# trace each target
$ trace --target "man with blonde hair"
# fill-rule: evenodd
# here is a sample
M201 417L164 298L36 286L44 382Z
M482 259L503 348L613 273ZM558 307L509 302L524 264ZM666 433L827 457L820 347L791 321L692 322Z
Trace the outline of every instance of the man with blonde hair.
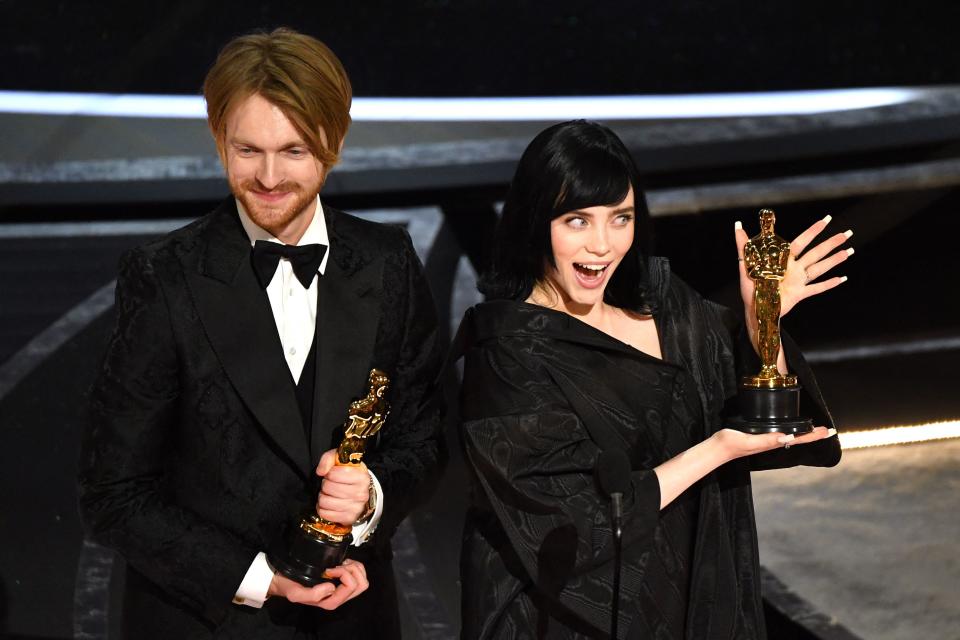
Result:
M318 195L339 154L350 123L351 86L341 63L323 43L285 28L236 38L221 51L204 84L209 124L233 195L204 218L123 256L117 287L117 324L91 397L91 417L81 453L81 513L92 538L119 551L128 564L123 617L129 638L399 637L399 620L391 565L390 535L409 510L415 487L437 462L439 413L432 386L440 363L436 316L419 261L404 230L363 221L322 204ZM329 572L338 581L307 588L274 571L265 556L304 507L314 503L320 517L352 526L355 540L347 561ZM390 376L390 418L359 467L335 466L333 455L350 402L364 395L368 372L375 366Z

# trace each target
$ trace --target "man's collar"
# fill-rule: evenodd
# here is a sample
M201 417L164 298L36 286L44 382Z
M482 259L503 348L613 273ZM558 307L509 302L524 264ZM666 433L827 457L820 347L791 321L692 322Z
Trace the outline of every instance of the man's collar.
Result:
M322 244L327 246L327 250L317 272L323 275L328 262L331 251L324 212L318 195L317 197L315 213L312 220L297 245L314 244ZM264 229L255 224L245 210L239 199L235 199L237 209L241 223L252 246L258 240L264 240L283 244L280 240Z

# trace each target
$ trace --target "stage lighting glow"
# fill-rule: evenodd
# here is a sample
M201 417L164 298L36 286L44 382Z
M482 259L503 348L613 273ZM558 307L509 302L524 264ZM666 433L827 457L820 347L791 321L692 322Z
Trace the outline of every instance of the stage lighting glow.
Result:
M808 114L878 107L909 101L918 94L915 89L879 88L877 89L724 94L556 97L542 98L476 98L426 99L370 98L355 102L352 114L356 120L427 121L559 121L580 118L600 120L643 120L709 118Z
M33 92L19 91L0 91L0 112L45 115L64 115L196 119L206 118L205 104L201 96L175 95L105 94L95 93Z
M846 450L861 448L913 443L945 439L960 438L960 420L955 420L913 425L897 426L865 431L842 432L839 436L842 448Z
M386 122L407 121L437 122L476 121L557 121L581 118L601 120L648 120L793 115L835 112L886 106L910 101L922 95L922 89L887 87L857 89L712 94L613 96L450 98L354 98L351 114L354 120ZM95 116L203 119L206 115L203 99L199 96L0 91L0 113Z

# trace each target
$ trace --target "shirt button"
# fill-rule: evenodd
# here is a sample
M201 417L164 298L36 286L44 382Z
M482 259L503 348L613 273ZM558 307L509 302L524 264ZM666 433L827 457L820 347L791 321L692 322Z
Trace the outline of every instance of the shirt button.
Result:
M290 347L288 351L288 352L291 356L296 354L296 348L294 347Z
M292 289L289 289L289 294L287 294L291 297L294 296L294 289L290 288Z

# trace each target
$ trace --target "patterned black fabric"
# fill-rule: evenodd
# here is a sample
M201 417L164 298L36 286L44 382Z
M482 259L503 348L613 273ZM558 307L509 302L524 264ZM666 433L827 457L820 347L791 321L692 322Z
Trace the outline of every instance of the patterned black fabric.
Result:
M87 531L96 540L121 552L130 567L123 615L131 638L279 638L348 635L353 638L394 638L400 634L392 582L389 537L409 508L412 491L437 462L439 410L432 388L439 364L436 315L418 259L402 229L365 222L325 206L332 256L318 285L317 347L310 444L269 305L252 269L249 244L231 197L207 217L123 257L117 289L117 324L91 395L89 427L84 435L80 463L80 510ZM390 419L366 458L385 491L385 514L373 541L352 552L377 578L366 593L332 613L274 600L260 611L230 603L256 552L266 550L301 509L314 503L314 469L321 454L338 441L349 402L364 395L370 367L384 369L392 378Z
M612 588L612 541L607 502L598 491L593 468L599 449L578 414L554 381L559 374L574 382L625 441L633 466L631 488L625 496L620 637L671 639L754 639L765 638L748 461L731 463L706 478L661 512L659 486L653 468L719 430L727 403L735 395L739 361L753 367L748 343L738 334L736 321L725 309L705 301L671 275L665 259L650 260L651 279L660 309L656 317L664 361L652 358L563 313L520 302L498 301L475 306L464 319L468 339L462 393L463 437L475 479L462 556L464 638L603 638L609 629ZM836 438L765 461L767 467L800 464L831 465L839 461L839 443ZM788 353L791 367L800 375L808 392L804 406L824 426L831 423L807 368L797 353Z

